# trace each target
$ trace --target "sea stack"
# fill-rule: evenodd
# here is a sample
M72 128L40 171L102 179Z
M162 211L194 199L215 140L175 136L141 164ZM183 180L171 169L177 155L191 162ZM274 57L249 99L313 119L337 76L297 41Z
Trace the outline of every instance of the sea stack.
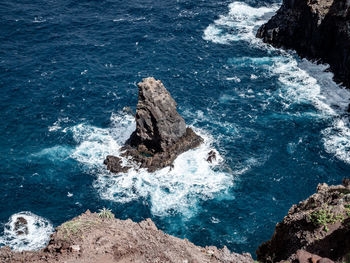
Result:
M130 157L135 163L139 163L141 168L146 168L151 172L167 166L171 165L178 155L191 149L198 147L204 140L194 132L191 128L187 127L185 122L176 109L177 104L160 80L156 80L152 77L148 77L138 84L138 102L136 112L136 130L133 132L123 148L123 156ZM123 166L120 158L113 156L107 156L105 163L110 171L115 173L124 172L130 167Z
M342 83L350 89L350 0L316 0L312 1L308 0L283 0L283 4L276 14L265 24L258 30L257 37L262 38L264 42L269 43L276 47L282 47L288 49L294 49L302 57L318 61L329 64L331 70L334 74L335 81Z

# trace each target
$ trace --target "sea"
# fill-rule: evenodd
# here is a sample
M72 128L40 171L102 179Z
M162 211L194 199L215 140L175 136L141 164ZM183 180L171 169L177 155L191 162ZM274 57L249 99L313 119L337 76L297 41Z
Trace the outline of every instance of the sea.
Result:
M131 1L111 0L23 0L19 1L3 0L0 7L0 246L9 246L16 251L35 250L45 247L55 227L88 210L96 212L103 208L109 209L120 219L131 219L137 222L150 217L164 233L187 239L199 246L226 246L232 251L254 253L258 246L272 236L276 223L281 221L291 207L315 192L319 183L340 184L344 177L350 176L350 132L348 108L350 92L334 82L327 66L299 58L294 51L273 48L255 37L257 29L272 17L281 5L281 1L271 0L161 0L135 0ZM150 76L160 79L177 102L179 111L188 125L205 139L200 147L182 154L175 160L173 169L165 168L153 173L132 168L127 174L110 174L102 162L108 154L119 155L121 147L135 128L134 116L137 102L137 83ZM28 220L28 235L17 236L14 230L14 223L19 216ZM217 152L217 159L213 164L205 161L210 150Z

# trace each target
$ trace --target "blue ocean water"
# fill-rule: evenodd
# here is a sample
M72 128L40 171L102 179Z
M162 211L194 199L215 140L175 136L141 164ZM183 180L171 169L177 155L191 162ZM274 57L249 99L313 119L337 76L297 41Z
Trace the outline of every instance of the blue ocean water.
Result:
M350 97L350 93L334 83L326 66L299 59L293 52L274 49L254 37L257 28L271 17L280 5L279 1L258 0L234 1L221 0L131 1L108 0L92 1L61 0L57 1L5 1L0 4L0 144L1 160L0 245L9 245L16 249L35 249L44 246L53 227L89 209L95 211L103 207L110 208L118 218L140 221L149 217L165 232L191 241L198 245L226 246L236 252L248 251L253 254L258 245L271 237L276 223L284 217L291 205L301 201L314 192L318 183L339 184L342 178L350 175L350 131L346 109ZM164 169L156 173L138 172L132 170L127 174L117 176L108 174L102 163L107 153L119 154L119 148L135 127L134 119L122 108L129 107L135 110L137 99L136 83L149 75L161 80L178 103L178 109L188 123L206 139L200 148L182 155L176 160L174 170ZM11 231L11 224L21 211L31 211L20 215L29 218L31 236L18 238ZM206 154L214 148L220 157L217 163L210 165L205 161Z

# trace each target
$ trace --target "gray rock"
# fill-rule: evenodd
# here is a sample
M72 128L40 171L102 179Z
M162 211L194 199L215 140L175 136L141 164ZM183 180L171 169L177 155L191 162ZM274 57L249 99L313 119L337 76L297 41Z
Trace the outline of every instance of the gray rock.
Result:
M165 88L161 81L151 77L142 80L144 81L138 83L138 89L139 93L138 98L138 102L136 112L136 130L131 136L128 142L130 145L138 147L142 144L149 152L164 152L171 146L177 142L186 132L186 125L184 120L178 113L176 109L177 104L170 94Z
M179 114L176 109L177 104L170 94L165 88L161 81L153 78L147 78L138 84L138 102L136 112L136 129L132 134L122 149L124 151L123 156L130 157L134 162L139 163L141 168L146 168L151 172L167 166L171 166L173 162L179 154L199 146L204 140L199 136L190 128L186 127L185 121ZM124 172L126 168L121 165L121 161L118 157L108 156L104 162L109 170L115 173Z
M15 222L14 225L14 231L15 231L17 235L27 235L28 233L28 223L26 219L22 217L18 217Z
M344 84L345 86L350 87L350 10L350 2L347 0L316 0L312 1L306 0L283 0L283 4L276 14L267 23L260 27L257 33L257 37L262 38L264 42L270 43L274 46L289 49L295 49L300 56L326 63L330 65L330 68L334 74L335 80Z

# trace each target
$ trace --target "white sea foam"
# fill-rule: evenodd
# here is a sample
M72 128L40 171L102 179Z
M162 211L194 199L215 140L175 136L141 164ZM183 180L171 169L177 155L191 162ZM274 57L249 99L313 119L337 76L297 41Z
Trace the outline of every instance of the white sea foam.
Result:
M232 81L232 80L237 83L241 82L241 79L235 76L233 77L227 77L226 80Z
M152 214L159 216L164 216L170 213L180 213L186 216L191 216L195 212L196 204L201 200L205 200L218 196L225 197L225 193L233 184L233 180L232 175L217 170L223 159L217 151L211 147L213 139L202 131L196 130L206 141L196 149L191 150L182 154L175 160L173 168L164 168L151 174L144 169L131 168L127 173L118 175L110 174L103 165L103 161L109 153L120 157L120 148L135 128L135 123L133 117L129 115L117 114L113 114L111 118L111 127L106 129L80 124L71 128L74 138L78 144L71 157L82 163L90 170L97 175L94 185L103 199L123 203L138 200L149 202ZM212 150L216 151L217 155L217 160L211 164L206 161L208 152Z
M222 44L227 44L232 41L247 40L251 41L255 40L255 32L257 28L268 20L278 8L278 5L273 5L270 7L263 7L255 8L250 6L245 3L241 2L234 2L229 5L229 13L225 15L220 15L218 19L214 21L214 23L209 25L204 31L203 39L209 41Z
M104 160L107 155L120 155L119 149L128 138L136 126L132 116L130 115L112 114L111 119L111 129L106 129L100 128L85 124L79 124L69 129L73 134L73 138L78 144L71 155L72 158L82 163L90 168L96 168L102 165Z
M51 223L46 219L36 215L30 212L22 212L14 214L10 217L9 221L5 224L3 236L0 237L0 245L7 246L16 251L24 251L37 250L42 248L49 242L50 236L53 233L54 229ZM21 235L16 234L15 224L16 220L21 217L27 221L27 226L28 232Z
M58 118L58 120L53 123L54 124L48 127L49 132L53 132L58 131L62 129L61 125L65 123L69 123L70 121L71 120L67 117L63 118Z
M270 8L265 7L255 8L241 2L234 2L229 5L229 14L222 15L204 30L203 38L208 41L223 44L229 44L233 41L243 40L256 47L264 49L271 53L278 53L281 55L268 57L248 57L232 58L228 60L232 65L239 66L247 66L251 65L255 68L260 68L267 71L269 75L277 77L281 86L273 96L280 101L286 110L293 104L312 104L318 111L312 116L318 118L324 118L329 120L330 126L321 132L323 136L323 141L326 151L333 154L341 160L350 163L350 135L348 117L345 113L349 103L350 92L336 84L332 79L332 73L326 71L328 67L327 65L318 65L307 60L297 61L293 53L276 49L255 38L255 34L258 27L268 20L271 16L277 10L278 6L274 5Z
M48 148L46 148L36 153L31 154L32 157L36 158L40 158L44 157L49 160L53 162L59 161L61 162L70 158L70 156L72 149L66 146L62 146L58 145Z
M323 136L322 141L327 152L333 154L339 159L350 164L350 133L348 117L346 111L350 101L350 91L339 86L332 80L333 74L325 71L329 67L325 65L317 65L307 60L303 60L299 63L289 55L284 62L280 61L275 63L272 68L271 72L279 76L279 81L283 84L284 88L280 89L280 95L286 99L291 103L303 103L308 102L315 106L318 110L314 117L328 119L330 123L329 127L320 132ZM286 103L285 105L287 108L290 104Z

